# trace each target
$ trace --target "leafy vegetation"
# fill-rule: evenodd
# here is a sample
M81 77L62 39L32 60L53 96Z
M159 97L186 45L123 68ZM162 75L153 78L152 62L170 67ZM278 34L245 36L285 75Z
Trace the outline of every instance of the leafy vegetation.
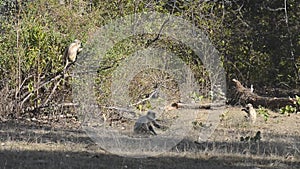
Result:
M20 1L0 0L0 34L0 77L0 89L8 98L0 100L1 107L8 107L2 112L20 112L28 109L41 111L40 107L45 106L45 102L49 103L70 101L71 89L67 79L62 79L65 83L55 80L44 85L46 81L50 79L63 69L63 53L66 46L75 38L80 39L85 43L93 34L95 30L116 18L139 12L156 11L180 16L194 24L206 34L219 51L229 81L233 78L238 79L248 85L253 84L257 89L266 87L271 88L275 87L299 89L300 75L300 38L299 31L300 5L297 0L286 1L278 0L271 0L261 1L257 0L219 1L133 1L112 1L80 0L68 1L48 0ZM208 75L200 61L196 59L193 53L179 42L172 42L168 39L161 37L156 45L166 46L181 57L196 72L197 80L201 84L201 96L207 94L210 89ZM117 60L131 53L136 47L144 45L154 35L142 35L138 37L133 37L132 43L126 43L128 40L114 47L108 55L104 65L113 67L112 69L100 71L98 79L109 79L109 74L118 64ZM299 102L293 106L283 107L282 112L295 112ZM105 102L110 93L105 91L100 101ZM262 107L261 112L267 121L267 114ZM126 45L132 46L127 49ZM105 85L110 85L108 81Z
M261 106L259 106L257 111L258 111L259 114L263 116L265 122L268 121L269 116L270 116L267 109Z
M294 107L290 105L286 105L286 106L280 109L280 113L283 114L287 114L287 115L291 113L295 113L297 109Z
M299 107L300 109L300 97L296 95L296 100L293 105L286 105L286 106L281 108L280 111L281 114L285 114L289 115L291 113L298 113L300 111Z

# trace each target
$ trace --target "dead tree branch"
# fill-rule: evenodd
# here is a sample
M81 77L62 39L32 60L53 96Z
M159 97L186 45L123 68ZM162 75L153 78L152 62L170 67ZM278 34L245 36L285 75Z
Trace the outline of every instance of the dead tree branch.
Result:
M245 87L237 80L235 79L231 80L235 83L237 92L241 95L240 96L239 98L242 102L247 103L251 103L253 106L258 107L259 105L267 108L274 109L272 110L277 109L283 107L287 105L294 105L295 101L296 101L295 98L274 97L268 97L260 96L253 92L251 92L251 89Z

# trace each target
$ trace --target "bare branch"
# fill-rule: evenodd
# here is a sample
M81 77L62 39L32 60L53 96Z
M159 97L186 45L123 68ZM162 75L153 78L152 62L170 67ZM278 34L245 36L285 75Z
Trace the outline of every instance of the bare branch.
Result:
M285 8L278 8L274 9L269 7L265 7L270 11L274 11L272 12L278 11L285 10Z
M51 98L58 86L62 79L59 79L59 80L55 85L52 90L47 99L43 104L44 105L46 105Z
M139 104L140 104L149 100L156 94L157 94L157 90L156 90L150 94L149 97L146 98L141 100L138 102L130 105L131 108L131 106L135 106Z

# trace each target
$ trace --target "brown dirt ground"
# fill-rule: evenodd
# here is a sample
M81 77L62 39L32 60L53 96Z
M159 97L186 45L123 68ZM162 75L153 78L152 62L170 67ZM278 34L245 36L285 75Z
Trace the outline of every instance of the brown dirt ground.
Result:
M240 111L240 107L228 107L226 110L218 127L209 139L205 142L200 143L196 142L197 138L197 128L184 140L179 145L168 152L155 157L139 158L122 157L108 153L100 148L88 137L84 131L78 129L78 125L67 125L62 123L53 125L40 124L25 122L14 122L12 121L0 122L0 168L29 168L33 169L38 168L92 168L149 169L155 169L159 168L164 169L172 168L205 169L279 169L300 169L300 114L282 115L269 111L270 115L266 123L262 116L258 114L258 119L255 124L251 124L243 119L244 114ZM261 137L260 141L240 141L241 137L253 137L257 131L261 131ZM205 115L199 117L198 121L205 125Z

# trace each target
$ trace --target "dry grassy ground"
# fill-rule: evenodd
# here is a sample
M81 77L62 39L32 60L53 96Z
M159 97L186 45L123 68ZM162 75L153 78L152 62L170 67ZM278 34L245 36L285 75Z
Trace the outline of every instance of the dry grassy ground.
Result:
M142 158L136 158L122 157L108 153L100 148L82 131L78 129L78 125L68 125L61 123L50 125L41 125L33 123L26 123L9 121L0 123L0 168L65 168L117 168L124 169L129 168L149 169L186 168L190 169L194 168L207 169L270 169L300 169L300 115L292 114L289 116L271 112L267 122L265 122L262 116L258 114L258 121L254 124L249 124L243 120L243 114L238 107L227 109L217 129L207 142L197 143L192 140L196 140L197 132L195 131L185 140L169 152L154 157ZM258 141L240 141L240 138L253 137L257 131L261 131L261 139ZM205 120L201 119L198 120L205 124Z

